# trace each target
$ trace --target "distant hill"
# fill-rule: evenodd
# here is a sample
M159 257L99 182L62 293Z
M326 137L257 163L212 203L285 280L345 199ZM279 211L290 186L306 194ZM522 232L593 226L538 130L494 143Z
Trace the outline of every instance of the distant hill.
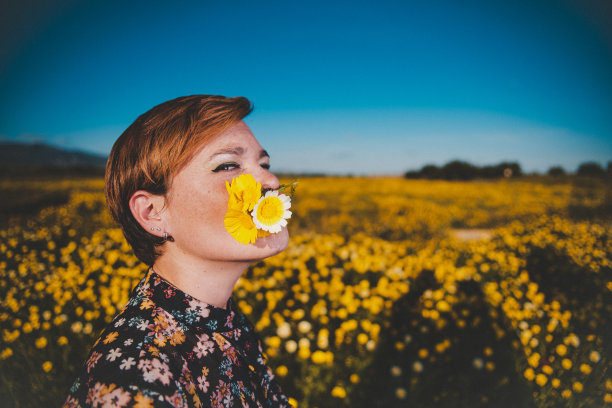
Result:
M45 165L63 166L86 165L105 167L106 162L106 157L98 155L76 151L66 150L40 143L33 144L29 144L9 142L0 142L0 163L3 165L32 165L36 166Z
M108 158L100 155L71 150L66 150L56 147L40 143L29 144L10 142L0 142L0 176L8 177L31 176L66 176L71 175L84 176L102 175Z

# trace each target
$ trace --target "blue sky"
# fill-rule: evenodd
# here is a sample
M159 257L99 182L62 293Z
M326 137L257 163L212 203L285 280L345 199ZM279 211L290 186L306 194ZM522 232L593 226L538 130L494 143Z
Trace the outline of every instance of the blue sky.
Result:
M200 93L248 96L256 107L247 121L264 147L271 153L273 170L366 174L397 174L431 163L440 165L457 158L477 164L493 164L505 160L518 161L526 171L546 171L551 165L561 165L572 172L580 162L595 160L604 166L612 157L612 6L601 0L399 1L288 1L262 2L232 1L131 2L59 0L55 2L29 0L9 7L0 22L0 138L24 141L39 140L69 148L107 154L115 139L137 116L157 104L177 96Z

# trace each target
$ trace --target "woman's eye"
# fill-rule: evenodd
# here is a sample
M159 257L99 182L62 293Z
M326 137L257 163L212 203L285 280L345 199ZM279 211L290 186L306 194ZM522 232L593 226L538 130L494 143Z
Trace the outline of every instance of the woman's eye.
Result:
M223 163L214 169L213 172L226 171L235 169L239 168L239 165L236 163Z
M270 168L270 164L268 163L265 163L261 164L261 167L267 170L271 169Z

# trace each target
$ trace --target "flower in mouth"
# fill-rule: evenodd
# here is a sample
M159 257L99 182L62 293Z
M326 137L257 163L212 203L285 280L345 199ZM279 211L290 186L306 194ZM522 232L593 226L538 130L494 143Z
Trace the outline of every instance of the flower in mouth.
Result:
M225 226L227 230L232 236L235 239L239 242L246 245L247 244L255 242L258 236L258 231L254 223L250 214L233 208L229 208L224 220Z
M237 209L244 212L253 210L255 205L261 197L261 192L262 188L261 183L257 182L251 174L242 174L232 180L231 184L226 181L226 187L229 194L229 198L228 207L231 208Z
M257 203L252 211L253 221L257 229L263 230L272 233L279 233L283 227L287 225L287 221L291 216L291 211L287 210L291 207L291 201L289 197L274 190L272 191L268 191Z
M291 216L289 209L291 205L291 200L289 196L279 193L279 190L268 190L262 198L262 185L250 174L243 174L232 179L231 183L226 182L226 187L229 194L228 208L224 221L226 230L239 242L246 245L254 242L258 239L280 232L282 228L287 225L287 221ZM281 189L289 188L293 191L295 182L287 186L281 186Z

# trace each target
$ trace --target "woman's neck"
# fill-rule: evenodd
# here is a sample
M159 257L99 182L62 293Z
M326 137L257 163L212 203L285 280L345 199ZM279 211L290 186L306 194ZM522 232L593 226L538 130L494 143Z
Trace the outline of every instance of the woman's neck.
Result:
M211 261L194 260L184 257L171 256L172 254L166 252L158 257L152 268L155 272L182 291L203 302L216 307L225 308L237 281L250 264L245 262Z

